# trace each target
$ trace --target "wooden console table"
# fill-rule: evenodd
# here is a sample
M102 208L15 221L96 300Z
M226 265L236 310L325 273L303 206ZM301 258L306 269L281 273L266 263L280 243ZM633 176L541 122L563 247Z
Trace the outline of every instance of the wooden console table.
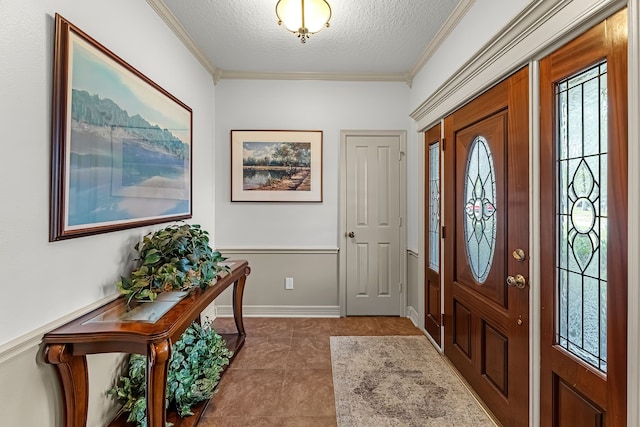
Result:
M135 321L94 321L108 312L126 312L126 300L121 297L74 320L46 334L43 338L45 345L44 360L57 368L57 375L62 388L63 422L64 427L85 427L87 422L88 398L89 386L86 354L119 352L147 354L147 418L149 427L164 427L166 420L165 402L166 396L166 383L172 343L176 342L191 323L199 318L200 314L220 293L233 284L233 311L237 334L221 334L226 341L229 349L235 353L244 345L245 335L242 317L242 302L246 276L250 274L250 268L245 260L226 261L232 270L220 278L211 286L203 290L196 288L172 307L154 323Z

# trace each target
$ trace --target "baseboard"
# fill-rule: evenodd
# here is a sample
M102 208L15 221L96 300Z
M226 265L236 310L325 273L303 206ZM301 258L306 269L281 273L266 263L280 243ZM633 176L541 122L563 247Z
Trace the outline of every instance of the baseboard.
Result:
M415 326L419 328L419 317L417 311L411 306L407 306L406 311L406 317L410 319L414 325Z
M242 309L243 317L305 317L328 318L340 317L340 306L272 306L244 305ZM231 305L216 305L216 317L233 317L233 309Z

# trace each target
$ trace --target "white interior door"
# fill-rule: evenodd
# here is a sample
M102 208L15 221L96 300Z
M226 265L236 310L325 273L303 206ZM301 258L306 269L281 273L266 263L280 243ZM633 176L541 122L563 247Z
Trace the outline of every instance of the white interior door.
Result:
M400 247L401 213L400 169L401 157L401 135L381 135L373 133L369 135L346 135L346 142L346 252L346 315L401 315L400 297L401 293L401 251Z

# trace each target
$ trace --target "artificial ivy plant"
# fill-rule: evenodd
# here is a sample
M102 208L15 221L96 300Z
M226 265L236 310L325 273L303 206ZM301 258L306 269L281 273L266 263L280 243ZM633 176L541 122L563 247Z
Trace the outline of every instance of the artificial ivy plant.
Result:
M209 246L209 233L196 224L177 223L147 234L135 247L139 254L137 259L141 265L131 273L130 277L122 277L116 284L117 289L127 297L127 304L133 299L144 300L154 300L159 292L174 290L186 290L198 286L205 289L221 271L229 271L228 267L221 264L226 258Z
M225 340L212 329L210 322L206 322L201 326L198 322L194 322L183 334L180 339L172 347L172 355L169 363L166 394L166 407L174 407L181 417L193 415L191 408L197 403L211 398L214 394L222 372L233 354L226 346ZM135 423L139 427L147 427L146 404L146 384L145 377L147 360L145 356L137 354L131 354L129 360L128 374L120 377L119 384L106 392L110 395L116 395L119 401L123 403L121 411L129 413L127 421Z

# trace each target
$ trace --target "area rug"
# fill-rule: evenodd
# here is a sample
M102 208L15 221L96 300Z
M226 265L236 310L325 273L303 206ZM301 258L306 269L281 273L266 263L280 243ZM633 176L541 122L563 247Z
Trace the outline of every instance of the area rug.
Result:
M496 426L445 361L424 336L331 336L330 341L335 400L338 427L429 426Z

